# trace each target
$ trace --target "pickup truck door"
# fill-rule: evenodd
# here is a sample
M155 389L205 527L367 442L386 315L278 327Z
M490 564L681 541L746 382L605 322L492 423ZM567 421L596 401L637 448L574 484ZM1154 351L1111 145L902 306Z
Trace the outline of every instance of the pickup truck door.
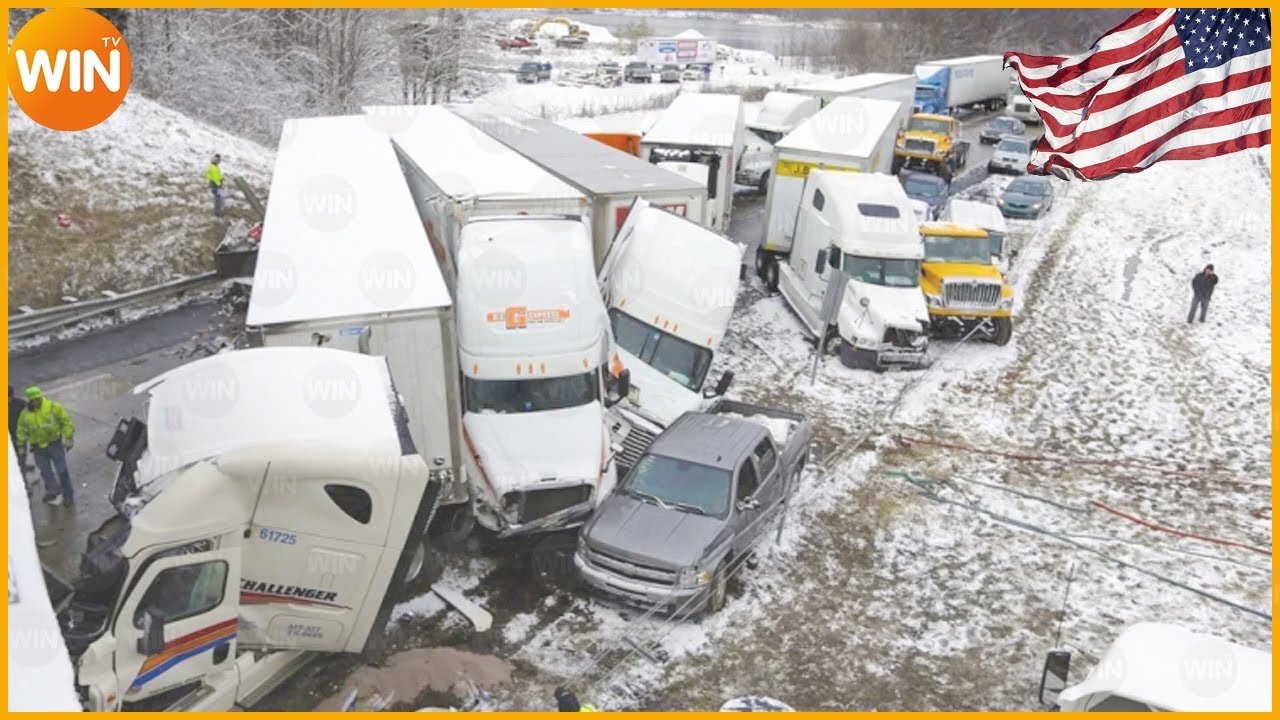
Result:
M780 475L778 453L770 438L765 436L754 448L749 461L758 480L755 492L752 497L755 516L749 540L752 545L757 544L765 532L771 525L780 507L785 491Z
M764 515L765 507L759 500L758 492L760 488L759 477L753 459L747 458L739 468L735 484L734 512L737 516L733 553L737 556L750 551L760 531L761 520Z
M222 548L158 556L146 564L128 592L115 619L113 631L116 640L115 667L118 684L123 693L122 702L136 702L185 685L206 681L218 686L214 676L228 672L234 685L241 560L240 531L222 535ZM158 621L163 623L163 647L144 650L139 641L146 636L145 624Z

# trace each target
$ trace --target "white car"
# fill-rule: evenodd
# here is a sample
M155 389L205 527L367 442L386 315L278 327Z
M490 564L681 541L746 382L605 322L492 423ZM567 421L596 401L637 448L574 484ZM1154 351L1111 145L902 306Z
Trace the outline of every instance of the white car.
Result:
M701 82L706 79L703 71L699 68L694 67L690 67L683 70L680 77L681 82Z
M1009 172L1017 174L1025 173L1031 157L1031 140L1024 137L1005 135L1000 140L995 147L993 155L988 164L988 173Z

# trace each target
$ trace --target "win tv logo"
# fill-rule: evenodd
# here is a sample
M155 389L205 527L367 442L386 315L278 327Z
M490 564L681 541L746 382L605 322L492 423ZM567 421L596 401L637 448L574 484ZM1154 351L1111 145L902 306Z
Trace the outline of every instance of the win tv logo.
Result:
M19 30L10 47L8 63L9 90L22 111L35 122L55 130L72 131L90 128L107 119L122 103L131 79L131 60L128 44L115 26L99 13L80 8L55 8L36 15Z

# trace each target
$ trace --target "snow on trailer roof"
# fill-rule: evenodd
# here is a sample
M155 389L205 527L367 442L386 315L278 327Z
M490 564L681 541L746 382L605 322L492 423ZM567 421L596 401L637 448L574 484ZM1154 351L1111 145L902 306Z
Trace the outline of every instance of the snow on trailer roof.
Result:
M221 353L175 368L135 387L134 394L148 393L147 448L138 465L139 485L169 472L220 454L263 444L321 442L328 446L348 447L363 452L396 456L402 454L392 383L385 358L328 348L310 347L270 347Z
M396 147L434 181L445 193L455 198L519 198L579 201L583 198L580 192L473 126L459 116L440 106L365 106L364 111L390 136Z
M788 92L799 93L828 93L841 94L854 92L894 82L898 82L913 77L907 74L883 73L864 73L855 75L832 79L818 81L803 85L792 87Z
M463 105L451 108L469 122L512 149L588 193L595 195L633 194L642 191L661 191L700 192L703 186L685 177L604 144L545 119L534 117L516 117L500 108L481 105Z
M1188 712L1266 712L1271 710L1272 659L1269 653L1233 643L1172 624L1145 622L1129 626L1119 635L1083 683L1063 690L1058 702L1075 701L1097 694L1095 702L1109 696L1119 696L1163 710Z
M604 114L595 116L570 118L558 121L560 125L576 132L583 133L625 133L642 135L650 129L661 114L661 110L646 110L642 111L628 111Z
M739 95L708 93L682 93L677 96L643 137L642 142L648 144L664 144L712 147L733 147L742 112L742 102Z
M1007 232L1007 225L1003 215L997 207L989 203L967 200L954 199L948 202L947 220L956 224L977 226L992 231Z
M930 61L920 64L924 65L949 66L964 65L979 62L987 62L995 60L1000 60L1003 64L1003 57L999 55L976 55L940 60Z
M452 303L389 139L362 116L287 119L276 158L246 323L255 326L443 307Z
M854 97L838 97L821 110L803 122L776 144L779 151L786 150L867 157L873 153L887 129L897 123L897 114L901 104L895 101Z

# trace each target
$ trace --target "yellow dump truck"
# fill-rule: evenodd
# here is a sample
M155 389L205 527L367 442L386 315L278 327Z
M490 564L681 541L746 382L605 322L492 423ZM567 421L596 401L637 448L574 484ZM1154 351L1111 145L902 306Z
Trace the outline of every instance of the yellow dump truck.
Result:
M911 117L905 129L897 135L892 170L895 175L903 167L923 170L938 175L950 182L954 175L966 164L969 143L959 139L959 125L955 118L945 115L925 113L915 113Z
M987 231L978 227L941 222L931 222L920 225L924 249L922 268L921 288L925 296L932 334L943 337L963 337L973 332L975 337L983 337L998 345L1006 345L1012 336L1013 289L993 261L993 249Z

